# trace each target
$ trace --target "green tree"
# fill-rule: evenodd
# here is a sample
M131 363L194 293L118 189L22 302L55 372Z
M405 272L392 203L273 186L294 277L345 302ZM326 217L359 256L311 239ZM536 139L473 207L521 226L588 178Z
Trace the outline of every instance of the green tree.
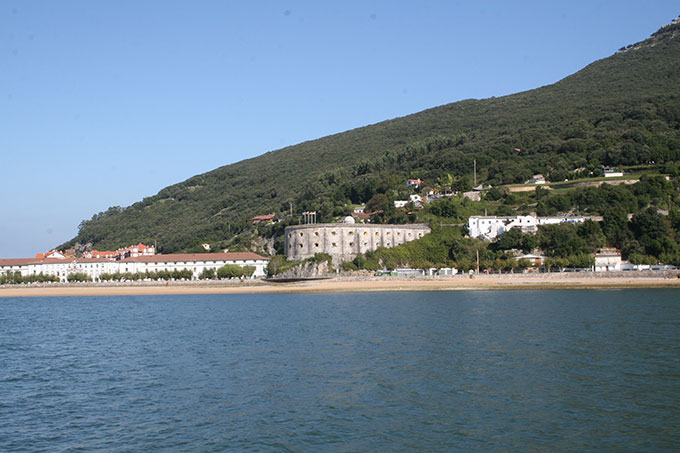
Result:
M228 264L221 267L217 270L217 274L218 278L239 278L244 275L242 267L238 265L234 264Z
M92 281L92 278L90 277L85 273L70 273L72 274L68 274L67 279L68 282L81 282Z
M576 229L573 225L567 224L555 224L553 225L544 225L539 227L538 236L540 248L544 250L548 256L565 258L571 255L575 255L581 253L591 253L591 251L583 238L579 237L576 233Z
M375 195L366 203L365 208L366 212L374 212L380 210L387 212L392 205L388 197L383 193L379 193Z
M594 250L605 245L606 242L606 238L599 224L589 219L577 226L577 235L582 238L583 238L590 248Z
M212 279L216 278L216 270L211 268L207 268L203 270L199 276L199 279Z
M522 248L521 243L523 238L523 234L519 228L512 228L498 236L492 244L492 248L495 250L507 250L518 249Z
M254 274L256 270L255 266L243 266L242 268L243 276L249 278L251 278L253 274Z

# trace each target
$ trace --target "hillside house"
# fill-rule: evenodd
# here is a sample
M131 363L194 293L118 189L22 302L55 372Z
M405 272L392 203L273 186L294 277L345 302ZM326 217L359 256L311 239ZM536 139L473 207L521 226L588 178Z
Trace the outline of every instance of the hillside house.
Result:
M412 203L417 207L422 207L422 203L423 201L421 196L416 194L413 194L409 196L409 201Z
M45 258L62 259L66 259L66 256L62 253L58 251L54 250L52 250L44 254L38 254L37 253L36 258L41 259Z
M375 210L377 211L367 213L365 212L356 212L352 213L352 218L356 221L354 222L365 223L369 223L371 220L372 216L383 213L383 211L381 210Z
M136 244L138 245L132 245L125 248L118 249L116 252L115 259L119 260L132 257L133 258L141 256L155 256L155 246L147 246L141 243Z
M515 260L518 261L522 259L526 260L533 266L538 266L542 265L545 260L545 257L540 255L530 254L526 254L519 256L515 257Z
M96 258L111 259L115 259L116 253L118 252L114 251L99 251L95 249L92 250L84 253L83 256L85 258Z
M621 254L615 247L602 247L594 256L595 260L595 264L594 268L595 272L622 271L622 265Z
M418 188L422 185L423 181L422 180L418 178L419 179L408 179L407 182L407 186L410 188Z
M574 224L583 223L586 217L538 217L531 215L523 216L471 216L468 220L468 233L470 237L479 238L486 240L493 240L498 236L508 231L513 228L519 228L524 233L536 233L538 226L563 223Z
M251 222L254 226L255 224L264 223L269 224L273 223L275 217L275 213L271 213L271 214L264 215L260 215L256 216L251 219Z
M537 175L533 175L531 179L526 182L526 184L540 185L545 184L546 184L546 181L544 175L540 174L535 174Z
M621 170L615 168L605 167L603 171L605 178L610 177L623 177L625 173Z

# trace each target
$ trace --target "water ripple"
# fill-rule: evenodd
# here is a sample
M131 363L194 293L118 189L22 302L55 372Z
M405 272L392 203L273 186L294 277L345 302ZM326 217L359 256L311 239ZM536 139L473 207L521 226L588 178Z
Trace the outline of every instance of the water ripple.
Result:
M464 450L670 450L679 448L680 395L680 292L669 290L632 291L538 291L308 295L266 295L156 296L2 299L0 311L0 451L307 451L330 450L357 451L392 450L435 451Z

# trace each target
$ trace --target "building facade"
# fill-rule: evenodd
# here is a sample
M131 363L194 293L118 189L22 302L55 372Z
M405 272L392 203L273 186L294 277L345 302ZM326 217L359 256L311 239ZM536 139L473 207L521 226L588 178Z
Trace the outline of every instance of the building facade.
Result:
M325 253L331 255L334 265L354 259L358 254L373 251L380 247L393 247L414 240L419 239L430 232L429 226L424 224L389 225L369 224L356 224L346 219L346 223L328 224L318 224L290 226L285 229L285 254L292 260L300 260L312 257L317 253Z
M197 279L202 272L207 269L218 269L225 265L232 264L255 267L254 277L265 277L269 258L250 252L240 253L209 253L191 254L141 255L120 260L101 258L79 258L9 259L0 259L0 274L19 272L24 277L41 275L49 275L57 277L61 281L67 281L69 274L83 273L87 275L94 281L98 281L102 274L156 272L160 271L191 270L193 279Z
M615 247L602 247L594 256L594 271L597 272L622 271L622 259L621 254Z
M528 215L523 216L471 216L468 220L468 233L470 237L491 240L513 228L518 228L524 233L536 233L538 226L563 223L574 224L582 223L587 219L584 217L539 217Z

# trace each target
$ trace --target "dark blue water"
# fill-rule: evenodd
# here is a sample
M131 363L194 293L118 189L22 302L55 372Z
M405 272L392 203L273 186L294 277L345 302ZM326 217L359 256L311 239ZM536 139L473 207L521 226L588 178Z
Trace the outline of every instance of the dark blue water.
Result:
M540 291L270 295L150 296L0 299L0 451L236 451L495 450L668 450L680 448L680 290L635 290L631 291Z

